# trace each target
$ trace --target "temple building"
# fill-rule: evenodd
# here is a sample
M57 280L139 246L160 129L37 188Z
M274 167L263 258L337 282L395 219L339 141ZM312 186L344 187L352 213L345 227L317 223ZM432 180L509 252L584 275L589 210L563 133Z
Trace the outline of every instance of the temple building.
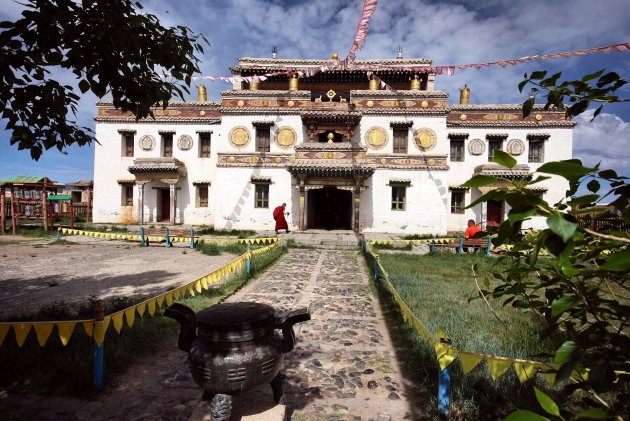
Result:
M412 234L443 234L464 229L469 218L484 226L498 224L507 216L507 204L495 200L466 210L466 206L483 194L483 189L461 187L475 173L527 178L544 162L571 158L573 122L566 119L563 111L535 107L530 116L523 118L520 104L500 105L470 105L470 89L462 88L459 103L449 104L448 95L435 89L435 75L430 72L430 59L405 59L400 56L394 59L355 61L353 67L343 68L335 54L330 60L263 58L241 58L231 70L236 77L231 90L221 92L221 102L207 101L205 87L199 86L199 101L171 102L166 110L155 109L155 119L135 120L134 116L115 109L110 101L97 103L94 187L94 222L157 224L213 225L216 229L273 229L272 209L285 202L291 230L331 229ZM568 184L555 178L536 184L537 191L551 203L563 197ZM492 163L494 151L502 149L517 159L518 165L510 172Z

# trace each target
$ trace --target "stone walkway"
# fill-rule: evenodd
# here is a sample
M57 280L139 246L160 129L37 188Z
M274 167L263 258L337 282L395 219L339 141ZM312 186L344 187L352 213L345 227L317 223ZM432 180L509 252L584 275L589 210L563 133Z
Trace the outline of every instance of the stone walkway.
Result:
M284 357L286 420L307 421L313 420L380 421L413 419L410 404L414 396L405 392L414 386L404 384L377 300L371 291L363 260L356 250L329 250L291 249L258 279L231 297L228 301L253 301L271 304L277 308L293 309L299 307L310 307L312 319L295 327L297 343L293 351ZM43 398L35 395L15 395L0 391L0 411L4 419L75 420L185 420L199 412L201 391L191 379L186 354L178 350L175 339L171 346L138 362L106 386L106 390L93 401L62 397ZM254 415L265 411L276 413L270 387L263 387L258 391L235 398L232 420L262 419ZM283 421L268 416L264 421Z

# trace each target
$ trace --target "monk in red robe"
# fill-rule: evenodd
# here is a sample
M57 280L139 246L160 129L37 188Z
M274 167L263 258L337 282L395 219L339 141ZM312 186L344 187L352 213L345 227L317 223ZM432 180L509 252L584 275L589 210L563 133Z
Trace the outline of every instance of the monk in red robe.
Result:
M273 212L273 217L276 222L275 225L275 230L277 234L279 230L286 230L286 234L290 232L287 222L285 218L285 212L286 203L283 203L282 205L275 208Z

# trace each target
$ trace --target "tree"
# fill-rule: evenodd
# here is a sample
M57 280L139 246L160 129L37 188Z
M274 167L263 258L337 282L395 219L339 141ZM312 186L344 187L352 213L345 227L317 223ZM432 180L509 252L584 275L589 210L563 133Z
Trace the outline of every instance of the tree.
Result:
M546 413L560 419L619 419L629 411L628 393L630 370L630 236L627 229L630 225L630 186L625 178L612 170L586 167L578 160L544 163L536 172L559 176L568 180L570 187L564 199L555 204L548 203L534 193L531 186L550 177L543 174L532 180L499 179L504 183L511 184L511 189L489 191L469 206L490 200L503 200L511 207L507 220L500 225L492 242L496 246L508 243L513 245L504 258L511 262L507 272L495 274L501 284L491 291L480 290L480 297L491 296L523 311L536 313L544 323L540 336L554 338L557 344L553 359L558 365L557 380L572 379L562 391L568 395L580 389L585 392L582 398L584 410L575 414L565 408L560 408L544 393L536 388L536 397ZM625 101L608 94L626 82L617 75L605 74L603 70L586 76L580 81L557 83L559 74L545 80L545 72L535 72L518 86L521 90L529 83L534 83L539 91L546 91L548 106L564 107L563 100L569 99L576 106L566 109L569 116L585 112L592 101L608 103ZM595 215L619 218L626 227L625 233L616 223L595 230L579 221L582 215ZM546 218L547 228L540 231L523 232L522 223L534 216ZM464 185L471 187L489 186L500 180L495 177L475 176ZM499 150L495 158L496 162L509 169L515 166L517 160ZM508 420L548 419L527 411L516 411ZM524 115L531 110L531 98L523 104ZM608 207L595 206L603 199L611 201ZM602 192L602 181L610 185L610 191ZM582 185L586 186L588 194L577 193ZM594 88L588 83L599 77Z
M142 5L128 0L24 0L26 8L16 22L0 22L0 118L7 121L5 128L11 132L11 144L17 144L19 150L28 149L33 159L38 160L43 151L54 147L61 151L71 144L85 145L95 140L89 128L79 127L75 121L79 97L74 86L60 84L52 72L62 69L73 74L81 93L92 92L99 98L111 95L115 107L132 112L138 120L152 115L151 108L155 106L166 108L173 95L183 99L183 94L188 92L192 74L199 71L199 61L195 54L203 54L203 45L208 43L203 35L195 34L185 26L163 27L155 15L142 13Z

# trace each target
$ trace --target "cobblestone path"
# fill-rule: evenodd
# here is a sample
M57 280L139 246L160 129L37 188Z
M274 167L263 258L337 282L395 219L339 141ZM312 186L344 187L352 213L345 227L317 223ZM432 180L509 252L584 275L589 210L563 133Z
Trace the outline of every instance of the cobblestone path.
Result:
M312 317L311 321L295 326L297 341L295 349L285 357L285 396L288 413L296 420L398 420L411 419L411 413L394 353L377 300L372 293L362 259L355 251L293 249L253 284L232 297L228 301L256 301L288 309L308 306Z

